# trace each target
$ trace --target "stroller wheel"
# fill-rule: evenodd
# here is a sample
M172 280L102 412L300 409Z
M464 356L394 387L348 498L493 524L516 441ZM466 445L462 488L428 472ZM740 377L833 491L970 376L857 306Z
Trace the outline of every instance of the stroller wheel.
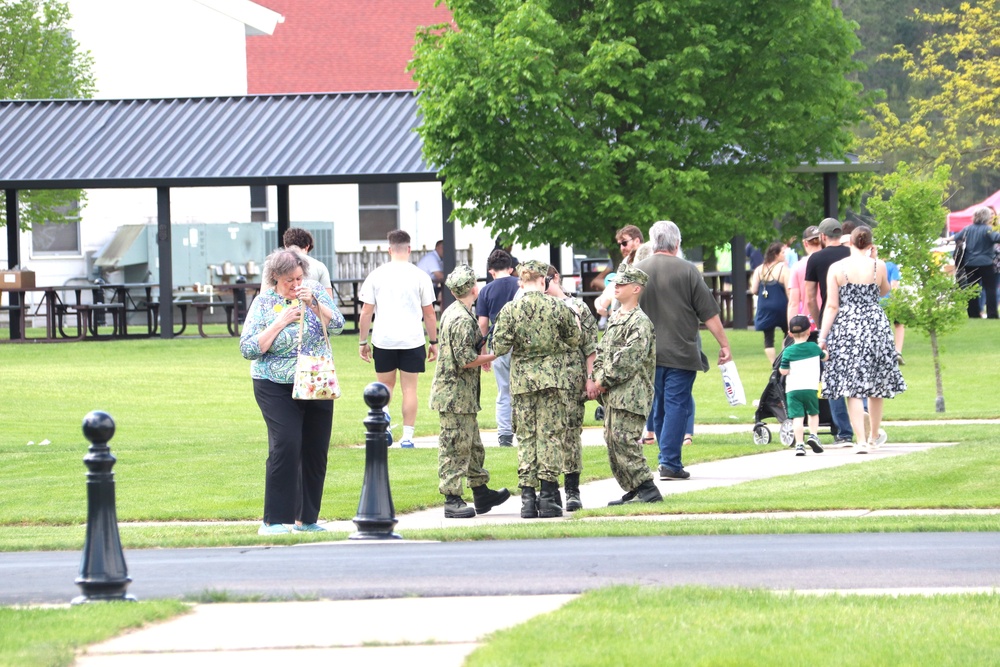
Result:
M765 424L758 423L753 426L753 435L754 443L758 445L765 445L771 443L772 435L769 429Z
M779 436L780 442L786 446L791 447L795 445L794 424L792 419L787 419L780 425Z

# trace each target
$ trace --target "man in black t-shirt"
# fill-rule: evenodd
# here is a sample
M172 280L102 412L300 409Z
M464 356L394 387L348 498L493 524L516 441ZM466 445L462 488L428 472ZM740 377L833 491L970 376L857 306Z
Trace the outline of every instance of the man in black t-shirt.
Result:
M808 257L805 278L806 301L818 331L821 327L822 315L822 306L827 302L827 278L831 265L840 260L850 256L850 248L841 244L842 228L841 223L834 218L826 218L819 224L820 238L824 248ZM853 431L847 411L846 402L843 397L829 399L831 417L838 430L835 444L844 444L853 442Z
M824 248L808 257L805 278L806 302L818 330L822 319L822 304L826 304L827 296L827 278L830 266L834 263L850 255L850 248L841 244L842 228L840 222L833 218L826 218L819 224L820 238ZM822 299L817 301L817 293Z

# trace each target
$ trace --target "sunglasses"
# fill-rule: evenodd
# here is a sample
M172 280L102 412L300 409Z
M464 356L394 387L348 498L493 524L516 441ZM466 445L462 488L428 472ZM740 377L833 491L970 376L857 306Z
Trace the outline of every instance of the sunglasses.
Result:
M628 245L631 241L631 239L626 239L628 240L623 240L618 242L619 246L624 246Z

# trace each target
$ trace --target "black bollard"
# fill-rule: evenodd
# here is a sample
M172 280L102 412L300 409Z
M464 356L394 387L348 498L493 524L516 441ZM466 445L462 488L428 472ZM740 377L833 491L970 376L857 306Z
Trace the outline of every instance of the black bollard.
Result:
M71 600L73 604L101 601L123 600L136 601L133 596L126 594L126 589L131 581L128 576L119 534L116 510L114 475L112 469L116 461L107 444L115 432L115 423L109 414L99 411L92 411L86 415L83 421L83 434L91 443L87 454L83 460L88 470L87 480L88 517L86 535L79 575L75 581L84 594Z
M358 529L348 539L361 540L390 539L401 539L401 536L393 531L396 522L388 475L387 458L389 439L387 431L389 420L382 409L390 401L390 393L387 386L378 382L368 384L364 391L364 399L370 410L364 422L366 429L366 454L365 471L357 515L353 520Z

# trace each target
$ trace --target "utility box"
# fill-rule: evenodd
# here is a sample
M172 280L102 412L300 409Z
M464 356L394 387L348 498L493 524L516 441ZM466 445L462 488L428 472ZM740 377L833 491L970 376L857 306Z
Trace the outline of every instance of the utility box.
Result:
M34 289L36 285L35 280L35 272L31 271L15 270L8 270L4 271L0 271L0 291L18 289Z

